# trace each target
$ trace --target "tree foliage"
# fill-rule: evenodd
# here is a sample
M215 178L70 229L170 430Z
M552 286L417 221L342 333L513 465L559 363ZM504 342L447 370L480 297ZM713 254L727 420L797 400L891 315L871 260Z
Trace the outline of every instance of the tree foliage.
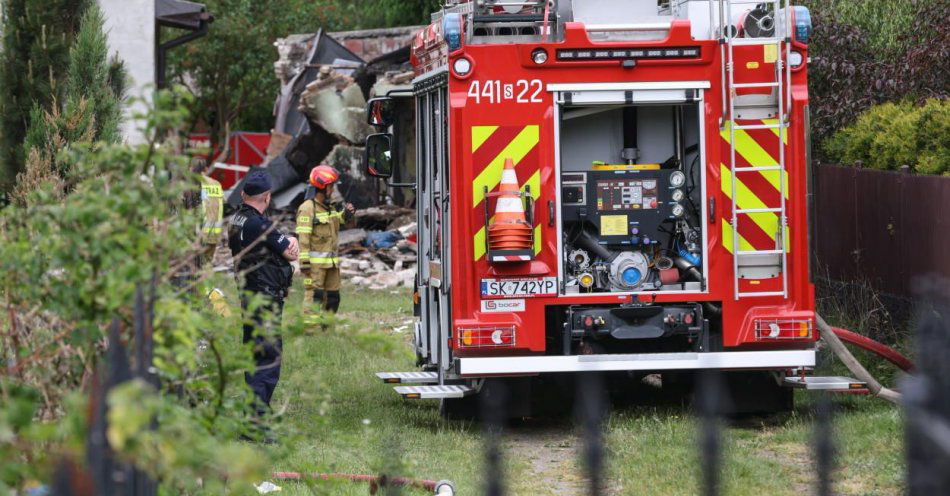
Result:
M107 40L103 28L103 17L98 5L91 5L83 16L79 33L69 51L68 71L64 78L64 92L61 100L54 97L46 109L37 104L32 109L23 147L26 159L25 171L19 174L12 195L14 201L23 204L31 192L44 182L56 184L54 191L62 192L67 163L57 158L63 149L75 143L90 143L97 142L114 143L120 141L120 127L126 75L122 63L116 59L109 61Z
M195 95L193 121L203 121L211 128L213 141L222 142L229 129L269 129L272 124L271 112L278 90L278 83L273 71L276 54L273 44L276 39L291 33L316 29L314 20L320 17L320 4L303 0L276 0L265 2L246 0L209 0L204 5L216 17L207 35L172 51L169 57L169 69L172 79L189 86ZM166 30L162 37L175 37L178 33Z
M814 28L809 54L811 58L809 70L813 133L816 142L821 143L835 131L853 122L861 113L875 105L887 102L897 102L907 99L920 103L929 98L950 98L950 66L946 62L950 56L950 28L945 21L950 15L950 3L925 0L885 0L877 1L811 0L804 3L811 8Z
M91 0L3 0L2 49L0 55L0 152L0 193L8 193L13 187L16 175L24 169L24 155L22 144L33 108L37 105L44 109L63 92L64 86L61 76L69 57L69 48L78 30L83 12L91 4Z
M297 33L312 33L320 29L327 31L376 28L391 26L427 24L430 12L438 9L439 2L432 0L406 2L398 0L272 0L268 2L245 0L209 0L203 3L215 17L207 36L172 51L169 66L172 77L191 88L196 97L192 120L207 123L216 143L224 140L228 130L269 130L273 124L273 105L279 91L279 82L272 69L278 55L273 45L277 38ZM165 36L176 36L172 31Z
M917 172L927 174L950 174L950 100L932 99L919 107L907 102L883 104L872 108L858 117L855 123L838 130L826 143L826 151L831 158L841 163L849 165L859 163L866 167L883 170L895 170L905 164Z
M4 365L0 372L0 490L21 489L27 480L48 480L50 469L59 458L81 459L85 428L86 395L96 366L101 362L109 322L117 317L123 325L123 340L131 340L131 308L136 288L157 281L154 329L154 363L165 390L158 391L144 383L131 382L109 394L109 444L120 456L148 469L164 488L164 494L220 494L253 492L249 482L264 476L262 458L250 447L238 442L239 434L248 432L249 392L243 382L243 372L252 366L248 347L226 346L242 323L238 315L224 317L214 314L199 293L188 289L210 273L181 282L178 269L201 249L194 234L199 218L181 208L183 193L198 180L189 171L187 157L178 155L180 131L189 101L185 92L158 94L146 134L151 142L140 146L80 143L70 146L57 158L66 164L64 180L72 185L63 197L46 183L39 186L25 206L9 205L0 211L0 303L5 308L0 314L0 359Z

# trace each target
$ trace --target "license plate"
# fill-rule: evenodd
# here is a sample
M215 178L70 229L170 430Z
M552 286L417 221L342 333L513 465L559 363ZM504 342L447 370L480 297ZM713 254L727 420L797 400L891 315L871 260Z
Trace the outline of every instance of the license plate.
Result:
M546 278L526 279L481 279L481 293L482 297L502 298L515 298L541 296L552 296L556 294L556 277L544 277Z

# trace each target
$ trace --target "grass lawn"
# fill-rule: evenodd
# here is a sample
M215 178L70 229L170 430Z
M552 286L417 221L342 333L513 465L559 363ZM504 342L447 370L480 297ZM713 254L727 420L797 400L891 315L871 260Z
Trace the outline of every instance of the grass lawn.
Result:
M370 291L344 287L341 320L334 332L286 338L283 374L273 405L283 411L280 444L266 448L276 470L303 472L388 473L428 479L450 479L462 495L483 494L484 446L480 424L441 421L436 401L404 401L373 376L374 371L414 371L414 358L408 345L411 338L411 308L408 290ZM698 494L699 456L695 422L687 408L666 406L624 406L613 410L606 424L608 494L667 495ZM741 422L728 425L723 432L723 495L799 495L813 492L814 482L810 442L812 434L810 397L800 393L795 413L780 419ZM835 477L835 493L855 495L903 494L902 414L883 401L857 397L837 397L838 413L835 420L839 467ZM582 467L577 457L582 446L570 417L526 420L508 429L503 440L506 495L586 494ZM299 482L282 482L283 494L368 494L367 485L346 482L308 486ZM299 290L288 304L286 320L299 315ZM426 494L422 490L404 494Z

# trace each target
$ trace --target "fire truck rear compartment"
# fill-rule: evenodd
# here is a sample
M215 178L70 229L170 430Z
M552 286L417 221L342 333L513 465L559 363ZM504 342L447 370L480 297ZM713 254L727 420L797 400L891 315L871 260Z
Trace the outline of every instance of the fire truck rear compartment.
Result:
M667 292L697 293L705 289L705 211L703 203L702 151L697 103L636 105L623 103L588 105L571 104L567 101L560 106L559 137L562 294Z

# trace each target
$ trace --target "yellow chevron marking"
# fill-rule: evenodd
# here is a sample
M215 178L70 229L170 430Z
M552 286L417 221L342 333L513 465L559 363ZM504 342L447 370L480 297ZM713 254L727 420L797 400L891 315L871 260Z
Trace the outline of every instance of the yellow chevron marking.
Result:
M764 119L762 122L767 125L776 125L779 123L778 119ZM787 145L788 141L789 129L785 129L784 144ZM781 130L777 128L769 128L776 136L780 135Z
M733 226L728 222L723 219L722 226L722 243L724 248L730 253L734 253L733 244L734 243L733 236ZM739 238L740 251L753 251L754 249L748 241L740 235Z
M472 126L472 151L473 153L497 130L499 126Z
M486 249L486 231L483 225L478 231L475 235L473 240L474 244L473 246L474 260L478 260L485 255Z
M539 125L528 125L506 146L498 156L494 159L478 174L473 183L473 207L477 206L484 198L484 190L492 191L500 182L505 160L509 158L517 165L539 141Z
M534 227L534 252L536 256L541 250L542 246L541 242L542 230L540 223Z
M540 169L535 171L525 184L520 187L521 191L524 192L526 191L526 186L530 186L531 195L534 201L537 201L540 195L541 188L540 183Z
M736 152L740 155L753 167L773 167L779 165L777 159L772 157L767 151L744 130L735 130L736 147ZM785 182L784 194L785 198L789 199L788 183L788 179L782 171L776 171L761 171L759 172L777 191L780 190L780 178ZM731 121L721 133L722 138L728 143L730 142L730 135L729 128L732 124Z
M741 180L736 180L736 193L737 199L733 199L735 204L738 209L755 209L770 208L761 201L748 187L743 184ZM778 233L778 215L774 213L766 212L756 213L745 214L767 234L771 239L775 240ZM720 168L722 184L722 189L726 196L732 199L732 181L731 171L722 163Z

